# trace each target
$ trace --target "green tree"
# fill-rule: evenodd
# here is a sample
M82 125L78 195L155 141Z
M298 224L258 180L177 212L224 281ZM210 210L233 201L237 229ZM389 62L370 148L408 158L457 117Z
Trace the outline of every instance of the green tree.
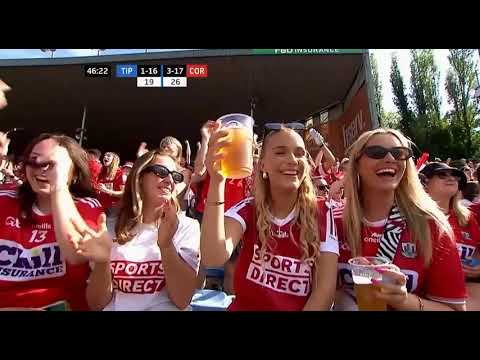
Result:
M385 111L382 120L382 127L395 129L400 130L401 130L401 115L397 112Z
M405 89L404 81L399 69L398 62L396 55L394 54L391 59L391 64L390 81L392 86L393 98L394 103L398 110L398 112L401 118L399 127L402 132L407 136L412 138L413 131L413 119L412 112L409 105L408 100Z
M441 117L440 110L440 105L441 101L439 91L439 83L440 73L435 63L433 49L413 49L410 51L411 57L410 67L411 73L411 96L415 111L416 121L421 122L421 126L425 126L428 135L434 127L440 126Z
M478 135L475 129L479 124L479 113L471 93L477 87L476 76L476 66L473 49L450 49L448 59L451 66L446 76L445 86L448 96L448 102L453 106L453 110L449 115L453 134L456 141L464 146L462 152L465 157L469 157L473 155L474 147L478 146Z
M370 62L372 73L373 82L375 94L374 93L375 104L378 116L379 116L383 123L384 116L383 101L382 85L380 79L379 80L378 65L376 59L373 53L370 56Z

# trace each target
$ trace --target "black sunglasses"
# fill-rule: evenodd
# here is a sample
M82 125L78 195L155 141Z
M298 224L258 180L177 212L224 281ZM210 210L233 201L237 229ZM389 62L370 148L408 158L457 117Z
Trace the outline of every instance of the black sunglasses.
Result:
M41 163L37 162L33 159L31 160L27 160L24 164L24 166L29 166L33 168L38 169L44 168L53 164L51 162L47 162Z
M363 149L362 153L370 158L375 159L383 159L389 152L393 156L395 160L407 160L413 156L412 149L405 147L398 147L386 148L382 146L368 146Z
M171 175L173 180L176 184L180 183L184 181L184 177L182 173L175 171L170 171L169 169L162 165L153 165L146 167L143 171L143 173L147 172L151 172L155 174L157 176L163 179L167 177L170 173Z
M452 173L451 171L446 170L444 171L440 171L435 173L434 175L438 176L440 179L444 180L451 176L452 177L453 177L458 181L460 181L460 177Z
M268 123L264 124L264 128L263 139L272 132L281 130L282 128L286 128L291 129L299 133L302 137L303 139L305 136L305 132L306 128L304 124L296 122L291 122L293 123Z

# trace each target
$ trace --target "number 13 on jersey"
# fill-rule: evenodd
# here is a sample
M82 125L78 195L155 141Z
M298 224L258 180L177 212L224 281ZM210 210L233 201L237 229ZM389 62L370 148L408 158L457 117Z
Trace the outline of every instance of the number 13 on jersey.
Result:
M31 243L41 243L46 240L46 235L48 231L44 230L32 230L32 235L29 241Z

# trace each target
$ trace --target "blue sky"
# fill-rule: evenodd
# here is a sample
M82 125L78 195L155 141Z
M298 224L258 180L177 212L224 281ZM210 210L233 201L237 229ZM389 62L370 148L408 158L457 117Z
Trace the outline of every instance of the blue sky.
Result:
M408 49L371 49L377 60L380 80L383 88L383 104L386 111L396 111L393 101L392 93L390 83L390 74L391 54L396 53L398 57L398 63L408 91L410 88L410 71L409 67L410 59L410 54ZM435 49L434 54L436 63L440 71L441 112L444 113L451 108L448 103L444 84L447 71L449 67L447 49ZM0 59L40 58L47 58L51 56L49 52L45 53L37 49L0 49ZM97 56L97 50L87 49L59 49L55 52L54 57ZM117 54L144 53L146 49L108 49L102 53L108 55ZM174 51L180 49L148 49L148 52ZM478 68L478 51L476 56Z

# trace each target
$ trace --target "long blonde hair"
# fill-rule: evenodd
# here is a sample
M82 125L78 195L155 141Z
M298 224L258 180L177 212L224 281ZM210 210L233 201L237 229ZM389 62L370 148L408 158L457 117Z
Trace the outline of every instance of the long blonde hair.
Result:
M450 200L450 208L453 209L455 215L456 215L458 222L461 227L464 227L468 225L470 217L471 217L471 211L465 206L461 204L462 197L461 192L462 191L458 191Z
M148 166L154 162L156 157L159 156L171 158L169 154L162 150L153 150L146 153L136 160L129 175L125 186L125 190L122 198L118 220L115 227L115 231L118 243L123 244L131 240L132 236L131 231L137 224L143 222L143 195L141 190L140 179L142 175L142 171ZM172 195L172 200L174 203L178 214L180 209L180 207L176 195Z
M405 218L413 240L418 244L426 265L430 263L432 255L432 240L428 220L433 220L438 227L440 234L446 233L453 240L453 233L446 217L435 202L425 191L419 179L417 170L412 158L406 161L405 172L398 186L395 190L395 199L400 211ZM344 234L354 256L360 256L362 251L362 241L361 234L363 214L358 168L358 161L365 146L372 137L378 134L390 134L397 138L403 146L411 148L411 142L398 130L380 128L365 132L354 142L348 150L348 155L351 160L347 170L345 181L345 196L347 200L343 214Z
M296 213L290 229L290 239L294 239L292 233L292 229L294 225L298 226L300 230L299 247L302 254L302 260L309 258L315 258L319 255L320 249L320 241L318 227L318 215L317 200L314 187L310 175L310 167L307 161L306 156L299 161L302 161L304 166L304 174L305 178L298 189L298 196L296 202ZM256 172L254 184L254 194L256 213L256 222L258 235L261 245L261 258L270 244L268 243L271 238L271 219L272 215L270 211L271 194L270 192L269 179L263 179L262 172L259 168ZM268 148L268 143L272 135L282 131L295 132L287 128L282 128L281 130L268 134L264 140L259 160L262 161Z
M106 152L104 156L110 153L113 157L111 164L103 170L106 172L106 179L111 180L115 179L115 175L116 175L120 165L120 159L119 155L113 152Z

